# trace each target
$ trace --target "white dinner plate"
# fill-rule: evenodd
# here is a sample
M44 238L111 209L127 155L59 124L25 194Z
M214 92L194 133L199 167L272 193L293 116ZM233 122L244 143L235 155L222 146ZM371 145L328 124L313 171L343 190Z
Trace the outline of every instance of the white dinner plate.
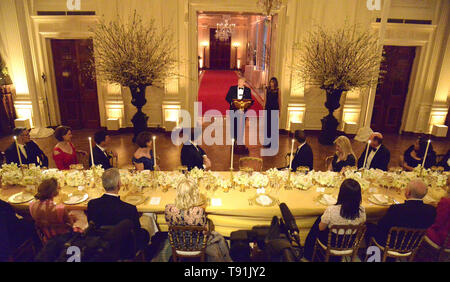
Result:
M73 205L81 203L87 200L88 199L88 195L87 193L81 194L78 193L74 194L69 194L68 200L64 201L64 204L71 205Z
M19 204L28 202L34 199L34 195L24 192L20 192L13 195L8 198L8 202L15 204Z

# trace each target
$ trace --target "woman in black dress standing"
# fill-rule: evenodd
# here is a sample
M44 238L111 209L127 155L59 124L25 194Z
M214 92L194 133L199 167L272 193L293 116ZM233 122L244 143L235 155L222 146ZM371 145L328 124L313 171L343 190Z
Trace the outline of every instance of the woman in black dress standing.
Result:
M269 86L266 89L266 95L264 108L266 111L266 120L265 118L266 130L265 135L267 139L265 141L265 147L271 147L270 141L272 130L274 130L274 132L278 131L279 124L278 119L279 121L279 115L276 115L276 120L272 121L271 112L275 110L279 111L281 102L280 100L280 96L277 79L274 77L272 77L269 82ZM272 129L271 123L274 123L275 128Z

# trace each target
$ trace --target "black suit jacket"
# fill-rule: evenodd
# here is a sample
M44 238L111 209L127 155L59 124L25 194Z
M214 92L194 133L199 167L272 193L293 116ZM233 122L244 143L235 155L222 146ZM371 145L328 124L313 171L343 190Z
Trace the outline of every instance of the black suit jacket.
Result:
M115 225L125 219L129 219L133 222L135 229L139 229L141 226L139 220L139 214L137 210L136 206L130 204L122 201L121 202L120 198L115 196L104 194L103 196L97 199L94 199L88 202L87 215L88 221L93 221L97 227L104 226L108 226Z
M396 227L415 228L426 229L433 224L436 216L436 209L432 206L424 203L420 200L406 200L404 204L391 205L384 217L379 220L375 237L378 243L385 245L388 233L391 227Z
M237 99L238 86L237 85L235 86L231 86L228 91L226 98L226 100L230 105L230 110L236 110L232 103L234 99ZM244 86L243 100L244 99L251 99L252 101L251 106L254 102L252 98L250 88Z
M112 166L110 162L111 156L106 156L104 152L97 146L94 146L93 150L93 154L94 160L95 165L101 165L105 170L111 168ZM89 163L91 167L92 166L92 162L90 157L89 159Z
M384 171L388 171L388 166L390 159L390 153L388 149L382 144L381 145L381 146L378 150L374 156L370 165L370 168L375 169L380 169ZM361 154L358 160L358 168L359 168L363 167L364 163L365 156L368 144L367 144L365 148ZM369 153L370 155L370 150Z
M183 144L181 152L181 163L183 166L187 166L187 167L189 171L195 167L200 168L198 169L203 169L203 156L206 155L205 151L199 146L196 147L190 143L187 144Z
M25 150L27 154L26 158L23 153L19 150L20 151L22 164L36 164L37 166L41 166L48 167L48 158L44 153L34 141L30 141L25 144ZM17 154L17 150L15 142L14 142L5 150L6 160L7 163L14 163L19 164L19 159ZM37 160L39 156L40 161Z
M309 167L310 170L313 170L313 153L311 148L309 144L305 143L300 149L300 150L297 149L292 161L292 171L296 171L296 169L300 166L305 166Z

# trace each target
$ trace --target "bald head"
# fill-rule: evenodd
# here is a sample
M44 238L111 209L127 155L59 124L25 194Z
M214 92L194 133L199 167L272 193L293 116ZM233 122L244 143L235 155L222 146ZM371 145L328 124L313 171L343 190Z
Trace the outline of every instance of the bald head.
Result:
M238 80L238 86L240 87L244 87L246 80L244 77L240 77Z
M426 185L423 181L419 179L416 179L409 182L406 187L405 193L406 199L411 198L422 199L427 193L428 189Z

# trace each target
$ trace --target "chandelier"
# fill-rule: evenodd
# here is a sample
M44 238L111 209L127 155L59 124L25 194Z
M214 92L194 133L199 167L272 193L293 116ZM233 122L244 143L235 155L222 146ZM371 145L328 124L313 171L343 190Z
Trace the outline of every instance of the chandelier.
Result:
M219 23L217 23L217 28L215 34L215 38L221 41L227 41L233 33L234 32L235 24L229 24L230 16L225 16L222 18L224 18L223 22Z
M264 13L268 16L272 15L273 10L279 10L281 6L282 2L282 0L257 0L257 6L264 11Z

